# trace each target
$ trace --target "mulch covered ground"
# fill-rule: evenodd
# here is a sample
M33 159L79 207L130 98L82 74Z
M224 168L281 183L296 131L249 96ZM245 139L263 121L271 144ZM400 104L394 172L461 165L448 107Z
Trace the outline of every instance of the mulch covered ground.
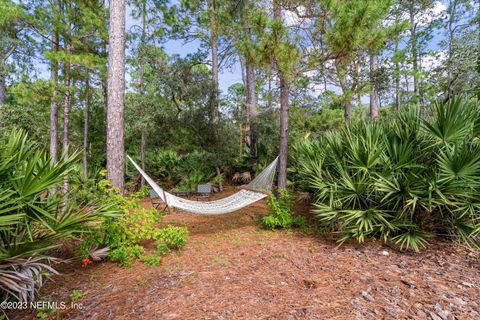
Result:
M214 217L178 213L165 216L165 224L187 225L192 236L183 251L165 256L160 267L149 267L137 261L132 268L121 268L110 262L98 263L85 268L74 265L66 265L61 268L62 274L54 277L41 291L41 300L62 301L69 303L72 290L80 290L87 293L76 302L82 305L81 309L61 310L57 316L63 319L369 319L480 319L480 254L455 245L435 242L426 250L418 254L402 253L379 243L352 244L339 247L332 239L310 235L302 231L265 231L259 228L259 218L268 212L264 200L235 213ZM9 313L11 319L35 319L36 311ZM298 211L305 211L307 206L300 206Z

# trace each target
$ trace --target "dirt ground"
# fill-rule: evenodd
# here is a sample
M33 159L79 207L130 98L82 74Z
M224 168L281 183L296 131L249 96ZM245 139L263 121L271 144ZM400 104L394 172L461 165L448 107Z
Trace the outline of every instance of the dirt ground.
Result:
M77 264L63 265L60 269L62 275L54 276L42 290L40 300L62 302L70 305L73 290L80 290L84 295L76 301L78 307L61 310L51 318L58 319L303 319L480 319L480 254L455 245L435 242L426 250L418 254L402 253L380 243L350 244L339 247L332 239L311 235L304 231L265 231L259 228L259 218L268 211L264 200L235 213L215 217L176 213L165 216L165 223L188 226L191 238L183 250L164 257L160 267L150 267L136 261L132 268L121 268L110 262L96 263L84 269ZM36 319L37 311L9 313L10 319ZM306 206L299 206L298 211L307 211Z

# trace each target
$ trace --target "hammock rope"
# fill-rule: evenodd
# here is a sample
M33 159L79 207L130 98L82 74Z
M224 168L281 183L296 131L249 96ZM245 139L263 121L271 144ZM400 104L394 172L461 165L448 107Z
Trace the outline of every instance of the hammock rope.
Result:
M243 189L227 197L218 200L210 201L196 201L190 200L176 196L164 190L135 163L131 157L127 155L127 158L131 161L134 166L156 193L168 206L187 211L192 213L206 215L217 215L229 213L250 205L266 197L271 191L277 167L278 157L268 166L254 179Z

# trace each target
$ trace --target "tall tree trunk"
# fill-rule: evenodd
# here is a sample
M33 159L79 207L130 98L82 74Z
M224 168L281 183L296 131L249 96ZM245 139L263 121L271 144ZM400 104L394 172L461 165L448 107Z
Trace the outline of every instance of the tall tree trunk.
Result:
M50 156L54 164L58 161L58 110L59 108L57 99L58 95L58 88L57 84L58 80L58 63L52 59L51 66L51 72L50 77L52 88L52 93L50 111ZM54 54L58 51L58 40L59 42L58 32L54 29L52 36L51 45L51 49Z
M86 77L85 84L85 101L84 118L84 122L83 157L83 174L85 179L89 178L88 177L88 156L89 134L89 121L90 99L90 81L89 83L90 78L88 74L88 72Z
M287 82L281 74L280 79L280 137L279 160L279 164L278 189L286 189L287 173L288 147L288 124L289 102L289 86Z
M447 86L445 94L445 101L449 100L453 96L453 92L452 88L453 84L452 67L452 63L454 51L453 52L454 34L454 26L457 4L457 0L452 0L449 5L450 10L450 14L447 27L448 27L448 50L447 69L447 75L448 79Z
M410 28L411 36L411 47L412 59L414 92L415 102L420 109L420 96L418 68L418 59L417 40L416 31L415 14L415 10L413 2L409 9L410 22L411 26ZM422 111L422 115L424 111L422 108L421 113Z
M257 111L257 97L255 87L255 70L253 62L248 53L245 56L245 82L246 104L246 108L248 124L248 136L250 152L251 157L256 160L258 156L257 131L255 123L258 112ZM252 36L251 31L251 27L247 17L248 17L247 12L250 0L242 0L242 7L241 16L243 31L243 36L247 41L251 41Z
M213 123L218 123L219 119L218 109L219 103L219 90L218 51L218 42L217 25L215 7L215 0L208 0L209 15L210 31L210 39L212 67L212 79L214 86L212 94L211 111L211 118Z
M336 72L338 76L339 84L342 91L344 110L344 118L346 123L349 124L351 123L351 117L352 101L353 97L351 92L347 86L345 77L344 72L341 67L339 61L335 61L335 66Z
M69 137L70 121L71 101L71 67L69 62L65 62L64 68L65 76L64 74L65 82L65 91L63 103L63 136L62 153L67 155L68 151L70 142ZM63 184L64 193L68 193L69 189L69 180L67 175L64 180L64 186ZM67 41L66 47L67 55L70 54L70 45Z
M246 92L246 100L247 114L247 118L249 122L249 128L250 154L253 159L255 159L258 157L257 136L257 132L255 124L255 120L258 113L256 103L255 83L255 79L254 68L252 62L247 59L246 62L246 85L247 83Z
M124 191L124 167L125 163L124 148L124 105L125 83L125 0L111 0L109 10L109 42L108 65L108 81L107 114L107 176L113 186L119 189L122 194Z
M145 93L145 86L144 82L145 66L144 51L146 39L146 31L145 33L146 27L146 1L143 1L142 14L142 25L141 44L142 48L141 52L140 69L140 94L142 98L141 101L142 105L140 109L140 118L143 122L144 113L145 115L145 110L143 105L144 101L143 97ZM146 145L146 135L144 123L141 123L141 139L140 146L141 164L142 170L146 171L145 170L146 164L146 157L145 153ZM141 187L144 187L145 183L145 179L141 175Z
M371 86L370 93L370 116L372 120L375 120L378 116L378 98L377 87L376 78L377 60L377 56L374 54L370 54L370 82Z
M243 123L243 121L242 120L239 124L240 139L239 148L239 157L243 156L243 152L245 144L249 146L250 144L249 135L244 133L249 130L248 125L249 121L248 117L247 104L246 99L248 94L246 92L245 99L241 105L241 110L240 110L242 117L245 112L246 118L247 123ZM244 59L240 54L239 58L243 87L244 85L245 93L247 90L246 78L245 71L245 66Z
M400 68L398 60L398 57L394 57L395 61L394 63L395 67L394 77L395 79L395 107L397 111L400 111L401 107L400 88ZM395 43L394 56L397 54L398 50L398 41L399 43L398 36L395 40Z
M285 189L287 185L287 172L288 150L288 129L289 97L289 86L284 74L278 64L276 62L280 86L280 135L279 158L279 164L278 169L279 173L278 178L278 189ZM274 0L273 4L274 8L274 18L281 21L281 8L278 0Z

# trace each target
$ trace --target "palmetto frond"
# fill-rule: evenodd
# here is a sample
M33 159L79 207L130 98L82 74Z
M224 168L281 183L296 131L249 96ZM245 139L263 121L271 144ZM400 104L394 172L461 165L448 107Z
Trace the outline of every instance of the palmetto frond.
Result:
M446 227L452 235L471 243L479 240L480 228L480 144L478 135L480 131L478 105L459 99L453 99L446 104L439 103L435 105L435 114L423 120L417 110L409 109L399 113L395 117L373 123L362 121L337 131L333 131L313 142L305 142L295 148L295 163L297 174L313 197L316 203L315 211L322 225L336 229L343 234L341 242L353 237L360 241L369 236L393 241L402 249L419 250L426 245L427 231L435 233L437 227L443 234Z

